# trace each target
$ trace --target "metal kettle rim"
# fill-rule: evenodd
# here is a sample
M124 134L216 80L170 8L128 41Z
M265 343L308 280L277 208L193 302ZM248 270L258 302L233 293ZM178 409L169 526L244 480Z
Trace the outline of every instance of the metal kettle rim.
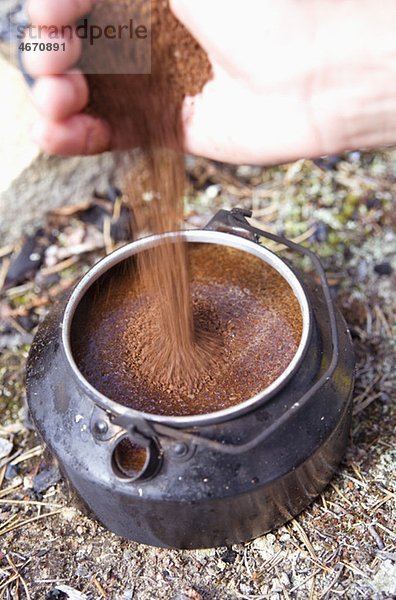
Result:
M223 232L205 229L201 230L188 230L148 236L126 245L101 260L82 278L73 291L67 303L61 324L62 332L62 346L65 357L79 385L95 404L111 414L115 415L125 423L130 419L131 423L139 420L183 428L210 425L235 418L260 406L280 390L295 373L302 361L309 342L312 325L311 310L303 286L291 268L276 254L261 244L241 236ZM123 406L100 393L83 377L73 357L70 340L71 324L79 303L92 285L103 275L118 264L138 253L176 236L181 236L188 242L217 244L232 247L246 252L259 258L277 271L290 285L300 305L303 323L301 339L296 353L288 366L278 378L256 395L232 407L211 413L199 415L181 416L160 415L153 413L147 413Z

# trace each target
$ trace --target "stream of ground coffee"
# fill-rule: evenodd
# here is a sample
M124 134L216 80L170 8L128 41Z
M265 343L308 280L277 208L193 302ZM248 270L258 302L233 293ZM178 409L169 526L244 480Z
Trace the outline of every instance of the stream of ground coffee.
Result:
M142 153L143 166L138 177L132 169L125 186L134 214L134 232L137 237L144 232L159 233L180 230L183 219L183 198L186 186L183 153L183 136L181 118L181 107L184 96L198 93L211 74L211 67L206 54L170 11L167 0L152 0L151 5L152 66L150 75L119 75L91 76L89 80L91 92L90 110L106 118L111 124L117 144L122 147L140 146ZM150 332L146 338L139 368L146 377L166 388L193 386L215 354L220 341L194 327L187 252L181 237L176 238L139 255L139 271L149 302L155 306ZM108 22L110 12L121 21L128 17L128 5L132 2L143 11L147 10L148 0L100 0L95 5L96 21Z

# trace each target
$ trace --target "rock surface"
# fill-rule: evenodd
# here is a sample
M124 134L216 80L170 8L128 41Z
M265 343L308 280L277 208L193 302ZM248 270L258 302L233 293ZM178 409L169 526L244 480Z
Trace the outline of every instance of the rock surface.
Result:
M1 141L0 151L0 237L2 245L14 242L19 239L22 233L29 233L39 225L47 211L63 205L89 200L94 191L104 192L110 183L116 181L115 170L116 158L110 153L92 157L77 157L67 158L46 156L40 153L36 145L31 141L30 130L37 115L30 101L28 89L20 72L0 56L0 76L2 83L0 134Z

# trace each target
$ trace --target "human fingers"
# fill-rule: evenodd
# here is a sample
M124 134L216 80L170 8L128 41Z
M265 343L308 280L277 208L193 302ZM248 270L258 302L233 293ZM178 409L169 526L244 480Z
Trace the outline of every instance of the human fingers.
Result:
M93 5L95 0L28 0L27 7L27 11L31 24L36 25L59 26L73 23L90 11Z
M52 121L45 119L37 122L32 132L32 137L42 150L49 154L69 156L78 155L91 155L100 153L110 149L111 145L111 133L109 125L103 120L84 114L77 114L63 121Z
M33 102L40 112L49 119L59 121L63 120L82 111L88 102L89 92L87 83L85 78L79 70L72 70L64 75L54 76L44 76L37 79L32 90Z
M396 144L396 68L389 60L368 73L355 69L337 78L314 90L301 87L284 92L280 88L268 93L256 92L236 79L231 78L215 65L214 78L205 85L200 95L185 98L183 110L184 144L187 152L226 162L253 164L275 164L287 162L300 158L314 158L328 154L334 154L358 148L367 149Z
M24 41L24 49L22 52L22 60L25 70L33 77L38 77L44 75L56 75L61 74L69 70L79 59L81 52L81 40L74 33L72 29L66 29L55 37L46 29L40 29L40 31L35 33L27 31Z

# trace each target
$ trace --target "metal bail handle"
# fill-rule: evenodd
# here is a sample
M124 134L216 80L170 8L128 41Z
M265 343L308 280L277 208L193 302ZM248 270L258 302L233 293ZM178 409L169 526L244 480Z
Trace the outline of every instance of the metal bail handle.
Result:
M252 216L252 211L240 208L235 208L230 211L222 209L211 220L205 229L222 229L239 236L239 231L243 230L254 236L256 242L259 243L259 238L266 238L285 246L308 257L312 263L319 277L328 314L332 346L332 357L328 368L320 378L301 398L270 426L247 442L240 444L230 444L223 441L210 439L188 431L183 431L174 427L153 422L149 425L146 420L144 428L146 436L154 432L159 435L165 436L184 443L204 447L208 449L231 455L237 455L249 451L265 440L287 421L290 415L296 413L304 407L310 399L332 376L337 366L339 355L339 344L335 311L325 273L319 258L312 251L282 237L252 226L246 219ZM135 437L142 424L142 419L137 423L132 425L133 434ZM126 429L131 428L131 422L130 421L124 425Z

